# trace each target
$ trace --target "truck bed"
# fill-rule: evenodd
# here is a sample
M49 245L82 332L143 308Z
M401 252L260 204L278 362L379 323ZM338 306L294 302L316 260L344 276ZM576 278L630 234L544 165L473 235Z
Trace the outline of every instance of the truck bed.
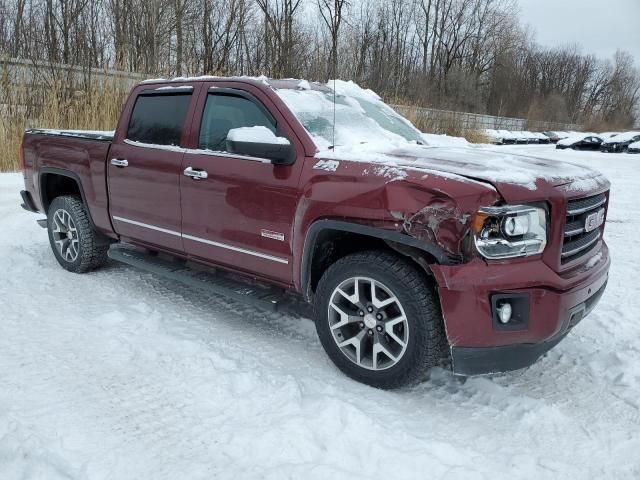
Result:
M107 209L108 205L106 163L114 133L113 131L90 131L47 129L30 129L25 131L23 139L24 170L25 184L36 210L42 212L46 211L43 204L49 200L46 177L50 174L61 175L74 179L80 187L83 198L86 202L93 222L98 229L108 234L112 228Z
M35 134L39 134L51 136L66 137L78 138L102 141L111 142L113 139L115 131L103 131L81 130L68 130L46 129L27 129L24 133Z

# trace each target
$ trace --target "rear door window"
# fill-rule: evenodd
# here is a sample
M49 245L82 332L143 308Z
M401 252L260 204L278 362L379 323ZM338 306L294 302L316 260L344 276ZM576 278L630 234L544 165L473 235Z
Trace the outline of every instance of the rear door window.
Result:
M199 149L215 151L226 152L226 141L229 130L236 128L245 127L264 126L276 134L276 125L263 109L251 100L240 96L229 94L209 94L206 103L202 119L199 140Z
M137 98L130 120L127 132L127 139L138 142L157 145L179 146L191 95L192 94L163 94L141 95Z

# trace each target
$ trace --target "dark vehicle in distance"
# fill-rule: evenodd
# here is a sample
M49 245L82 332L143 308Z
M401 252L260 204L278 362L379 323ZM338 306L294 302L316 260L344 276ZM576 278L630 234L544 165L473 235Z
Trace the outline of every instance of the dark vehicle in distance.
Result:
M597 151L600 150L603 140L600 136L590 135L585 136L581 135L575 135L557 142L556 149L562 149L585 150Z
M20 149L25 188L21 193L24 208L47 216L38 222L47 229L53 255L64 269L80 274L103 266L108 257L197 288L212 289L241 302L254 301L273 309L291 297L310 303L321 344L335 365L349 377L379 388L394 388L420 381L445 357L455 374L466 375L494 373L527 367L563 339L597 304L607 284L610 256L603 238L611 184L600 173L586 168L538 158L470 148L428 147L419 131L371 92L346 81L332 84L341 90L309 82L255 78L198 77L143 82L132 89L114 133L27 130Z
M633 143L640 141L640 132L633 131L635 132L629 132L621 133L610 138L604 141L601 146L601 151L605 152L614 153L619 153L627 151L630 145Z
M556 132L552 131L546 131L542 133L549 138L550 143L555 144L560 140L563 138Z

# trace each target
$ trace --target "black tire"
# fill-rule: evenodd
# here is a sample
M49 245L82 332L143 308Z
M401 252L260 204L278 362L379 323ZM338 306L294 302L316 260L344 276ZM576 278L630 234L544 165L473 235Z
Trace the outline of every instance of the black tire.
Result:
M50 244L55 257L59 264L68 271L76 273L84 273L98 268L106 263L109 246L109 240L94 229L85 206L79 196L68 195L56 197L49 206L47 224ZM64 222L60 218L70 219L73 227L65 237L62 232L57 231ZM69 251L69 245L73 240L74 246ZM64 244L68 245L65 251Z
M389 389L412 385L427 379L431 368L439 362L445 354L447 344L439 301L434 285L425 273L408 259L386 251L368 251L343 257L328 268L319 282L316 293L314 307L316 329L325 351L337 367L348 376L358 381L378 388ZM404 352L394 365L382 370L367 369L350 359L338 346L330 326L329 304L335 289L345 281L353 277L367 277L385 285L399 301L404 310L408 326L408 338Z

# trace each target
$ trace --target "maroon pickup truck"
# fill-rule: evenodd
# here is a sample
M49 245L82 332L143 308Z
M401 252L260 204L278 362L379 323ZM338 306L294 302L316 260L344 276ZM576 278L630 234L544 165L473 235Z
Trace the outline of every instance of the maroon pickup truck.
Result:
M59 265L72 272L86 272L101 266L111 257L187 283L198 283L203 271L225 284L204 283L236 295L242 290L223 282L234 280L273 306L276 292L312 303L317 331L326 353L346 375L382 389L407 385L425 378L432 367L447 358L455 374L469 375L508 371L529 366L556 344L598 303L607 282L610 259L603 236L610 184L600 173L580 166L494 151L487 147L432 147L421 133L369 91L347 81L324 85L303 81L204 77L146 81L131 90L115 132L30 130L25 133L20 154L26 189L21 193L24 209L45 214L51 247Z

